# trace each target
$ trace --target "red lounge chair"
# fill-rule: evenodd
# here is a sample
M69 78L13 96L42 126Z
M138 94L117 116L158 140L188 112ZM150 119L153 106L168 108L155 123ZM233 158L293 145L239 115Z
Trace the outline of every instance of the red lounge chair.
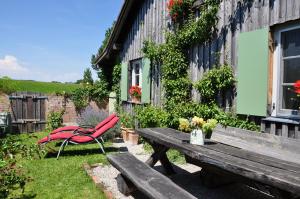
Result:
M103 144L104 142L102 138L103 134L107 132L108 130L112 128L117 124L119 119L118 117L115 117L112 119L103 126L97 130L92 134L88 134L78 131L74 134L71 132L65 132L53 134L50 134L47 136L38 141L38 144L45 144L52 141L60 140L64 140L61 145L59 151L57 155L57 159L58 159L61 152L62 151L63 151L65 146L67 146L69 142L75 144L81 144L88 143L94 141L95 141L99 144L100 148L105 155L104 147ZM98 138L99 139L101 140L99 142Z
M118 116L116 114L112 114L110 115L102 121L96 126L93 128L87 128L89 129L83 128L88 126L69 126L61 127L52 131L50 134L54 134L59 133L73 131L74 134L76 131L80 131L82 133L92 133L99 129L100 128L114 118Z

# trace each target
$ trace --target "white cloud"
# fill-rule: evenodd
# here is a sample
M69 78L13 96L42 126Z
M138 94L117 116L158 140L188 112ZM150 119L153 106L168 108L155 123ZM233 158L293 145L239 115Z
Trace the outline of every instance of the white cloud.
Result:
M58 70L54 68L50 68L34 67L32 64L19 61L15 56L11 55L7 55L3 57L5 58L0 58L0 77L3 76L8 76L14 79L34 80L41 81L48 81L48 82L52 81L69 82L73 82L77 80L82 78L82 75L76 72L63 72L62 70Z
M15 56L10 55L6 55L2 60L0 57L0 74L4 76L5 75L9 76L14 77L18 76L25 72L28 72L28 69L21 64Z

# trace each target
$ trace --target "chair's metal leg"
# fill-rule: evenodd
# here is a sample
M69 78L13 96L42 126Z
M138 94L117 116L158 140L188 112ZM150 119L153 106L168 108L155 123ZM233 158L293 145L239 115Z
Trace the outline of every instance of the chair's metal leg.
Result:
M104 138L103 140L102 135L100 138L103 144L104 144Z
M58 159L61 152L64 148L65 143L69 143L68 142L67 140L64 140L60 147L58 154L57 153L57 158L55 159Z
M95 138L96 141L99 145L104 155L105 154L106 154L104 150L104 147L102 143L100 142Z

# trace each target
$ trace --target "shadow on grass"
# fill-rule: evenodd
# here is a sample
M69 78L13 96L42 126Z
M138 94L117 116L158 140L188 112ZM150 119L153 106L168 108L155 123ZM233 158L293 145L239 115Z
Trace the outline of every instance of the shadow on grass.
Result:
M22 194L21 196L13 197L16 199L29 199L36 198L37 194L35 193L29 193L27 194Z
M71 150L65 149L65 150L61 152L60 157L63 156L83 156L97 154L103 154L100 148L92 148L90 149L77 149L79 150L73 149L69 149ZM58 151L51 150L46 154L45 158L56 158ZM106 153L118 152L120 151L119 148L111 147L105 147L104 149Z

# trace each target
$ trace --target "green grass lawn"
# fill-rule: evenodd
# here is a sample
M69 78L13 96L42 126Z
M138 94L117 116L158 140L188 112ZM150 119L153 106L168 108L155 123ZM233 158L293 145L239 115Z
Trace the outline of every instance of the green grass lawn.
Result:
M98 144L76 145L68 145L57 161L56 156L59 145L54 143L50 144L46 145L46 153L45 157L41 159L27 160L22 159L20 162L27 174L32 180L25 185L25 192L22 198L59 199L63 198L66 199L83 198L88 199L101 198L105 198L104 194L94 184L90 178L85 172L82 165L86 162L90 164L97 163L108 163L105 155L101 154ZM46 133L36 133L29 136L24 134L20 137L28 144L32 143L35 144L39 138L40 138L48 134ZM107 152L112 152L116 150L111 147L111 143L107 142L105 146ZM17 198L20 193L15 192L9 197L13 198Z
M43 82L27 80L16 80L4 79L0 79L0 84L5 85L2 89L4 93L6 90L13 91L28 91L35 92L48 93L46 94L60 92L66 91L64 92L69 93L74 90L81 86L78 84L71 84L59 83L47 82ZM1 85L0 88L1 90Z

